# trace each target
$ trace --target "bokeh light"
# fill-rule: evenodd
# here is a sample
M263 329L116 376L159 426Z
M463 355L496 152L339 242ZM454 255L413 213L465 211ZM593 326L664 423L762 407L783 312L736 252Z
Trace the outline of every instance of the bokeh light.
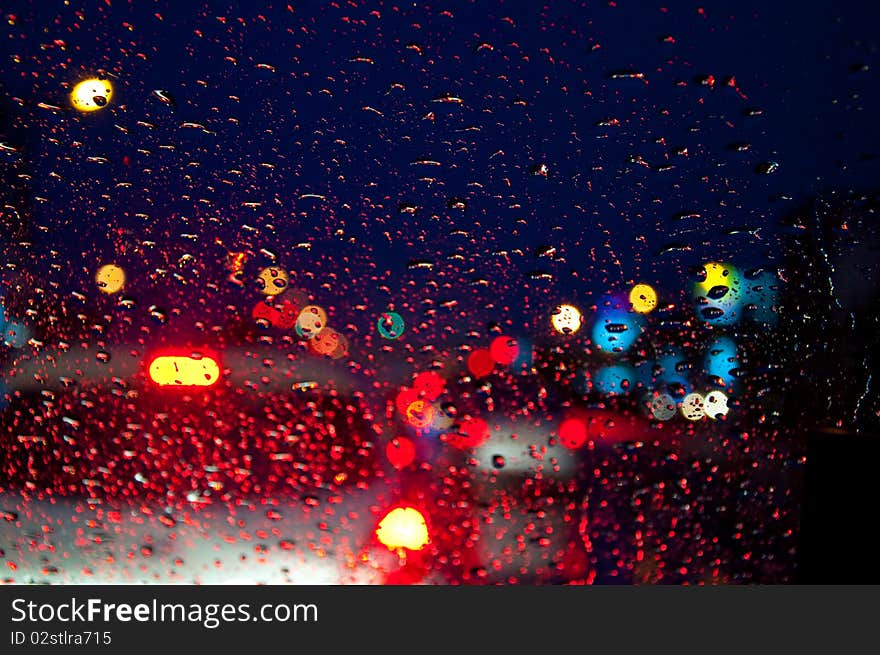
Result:
M468 356L467 363L468 369L475 378L481 378L487 376L494 370L495 364L491 352L487 349L476 349Z
M711 262L704 265L701 271L700 280L694 284L693 292L697 317L711 325L734 325L742 318L743 294L742 275L732 264Z
M342 342L342 335L333 328L326 327L318 332L313 338L309 340L309 348L315 353L322 356L333 357L338 351Z
M405 437L397 437L388 442L385 450L386 456L393 467L399 470L405 468L414 461L416 454L416 449L414 443L409 439Z
M641 314L645 314L649 313L655 309L658 301L656 292L649 284L639 283L634 286L630 292L629 297L629 301L634 311Z
M126 281L126 276L124 270L119 266L115 264L108 264L99 268L94 277L99 289L104 293L109 294L114 294L123 289Z
M421 399L416 399L409 404L406 409L405 416L410 425L418 429L423 429L428 427L432 424L434 412L434 408L428 401Z
M625 365L614 365L600 368L593 377L593 387L604 395L615 395L627 393L633 390L635 386L635 373L631 366Z
M420 393L426 400L433 401L443 394L446 388L446 380L438 373L434 371L423 371L416 376L413 382L413 389Z
M302 309L298 316L295 326L296 333L301 337L307 339L311 339L317 336L327 325L328 316L326 312L322 307L315 305L308 305Z
M649 394L646 398L649 413L652 418L659 421L666 421L672 419L676 412L676 402L669 394L661 392Z
M564 420L559 427L559 439L561 444L567 448L574 450L583 446L588 441L588 432L586 423L581 419L576 417L572 417Z
M31 333L27 326L19 322L13 321L8 321L3 327L3 335L2 333L3 343L7 346L16 349L21 349L27 344L31 337Z
M703 396L698 393L692 392L683 399L681 406L681 412L684 417L691 421L699 421L705 417L705 412L704 408L705 404Z
M704 400L704 411L707 416L712 419L720 419L727 415L729 411L728 402L728 397L723 393L714 389L706 394Z
M159 386L186 387L210 386L216 383L220 377L220 369L218 363L212 357L204 356L199 357L163 355L153 359L149 366L149 375L151 380Z
M109 105L113 95L113 88L111 83L107 79L91 78L75 84L70 96L72 106L76 109L83 112L91 112L99 110Z
M578 331L581 327L583 323L583 318L582 314L578 308L569 304L563 304L556 307L551 314L551 324L554 330L560 334L569 335Z
M504 366L510 366L516 360L519 355L519 345L516 339L505 336L499 336L492 340L490 347L490 353L495 363Z
M381 519L376 530L376 534L378 541L391 550L404 549L419 551L429 543L429 535L426 521L421 512L411 507L399 507L390 511Z
M487 441L490 436L490 431L488 423L483 418L466 416L456 425L454 431L446 434L444 440L450 445L455 448L463 450L477 448Z
M382 337L389 340L396 340L404 333L405 325L404 321L401 315L395 312L385 312L380 315L377 321L377 330Z
M287 289L289 282L289 277L287 271L277 266L263 268L257 277L257 286L260 291L267 296L275 296L281 294Z
M598 312L592 329L591 336L593 342L599 350L610 354L620 354L626 352L635 344L642 331L642 320L640 316L623 310L604 308Z
M736 380L735 374L739 366L736 343L731 337L719 337L710 341L707 345L704 358L704 368L713 384L719 384L725 387L730 387Z

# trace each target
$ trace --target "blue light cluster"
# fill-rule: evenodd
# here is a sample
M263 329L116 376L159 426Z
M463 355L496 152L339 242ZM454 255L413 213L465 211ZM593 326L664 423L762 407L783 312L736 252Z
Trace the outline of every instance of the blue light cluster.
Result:
M622 296L612 296L605 299L602 306L598 309L591 335L592 341L598 350L615 355L623 354L633 346L642 332L645 320L643 315L632 312L629 308L629 300Z
M627 365L614 365L600 368L596 373L593 379L594 387L600 392L610 396L627 393L631 391L635 388L635 373L631 367Z
M735 371L739 366L736 343L730 337L718 337L710 342L707 347L704 359L704 370L710 378L710 382L717 386L719 382L725 387L731 387L736 380Z

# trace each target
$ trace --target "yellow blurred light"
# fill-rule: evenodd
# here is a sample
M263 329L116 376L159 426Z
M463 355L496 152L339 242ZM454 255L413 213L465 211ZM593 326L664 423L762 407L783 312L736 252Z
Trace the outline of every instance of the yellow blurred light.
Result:
M564 304L556 307L551 317L551 323L554 329L561 334L572 334L578 331L582 325L583 319L580 310L572 305Z
M113 94L112 86L109 81L96 78L90 78L75 85L71 93L71 102L74 108L80 111L87 112L91 112L96 111L105 107L109 104Z
M648 313L655 309L657 304L657 295L654 289L650 286L646 284L641 283L635 285L632 289L629 295L629 300L634 311L644 314Z
M124 270L116 264L109 264L101 267L97 272L95 278L97 285L102 292L109 294L114 294L121 290L124 286L126 281L126 276Z
M219 380L220 372L218 363L212 357L166 356L158 356L150 363L149 374L152 381L161 386L175 386L179 387L198 386L211 386Z
M272 266L263 269L259 274L257 279L258 287L265 295L270 296L279 295L287 289L289 279L288 274L283 268Z
M729 287L739 284L739 273L734 266L726 263L711 262L704 265L704 269L706 276L704 280L695 284L695 291L701 295L705 295L714 288L719 287Z
M390 511L380 522L376 530L376 536L381 543L391 550L403 548L411 550L420 550L429 543L429 537L426 522L422 514L413 507L399 507Z

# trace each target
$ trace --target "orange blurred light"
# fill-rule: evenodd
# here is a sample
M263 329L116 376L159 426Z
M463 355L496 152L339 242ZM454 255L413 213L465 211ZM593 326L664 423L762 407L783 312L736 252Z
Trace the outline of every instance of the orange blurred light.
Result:
M391 550L403 548L411 550L420 550L430 542L425 518L419 511L411 507L399 507L392 510L380 521L376 531L376 536L381 543Z
M153 359L149 366L149 375L151 380L161 386L189 387L194 386L210 386L216 383L220 377L220 369L217 361L210 357L174 356L163 355Z
M427 428L433 420L434 414L433 406L424 400L418 399L409 404L405 413L406 419L411 425L419 429Z

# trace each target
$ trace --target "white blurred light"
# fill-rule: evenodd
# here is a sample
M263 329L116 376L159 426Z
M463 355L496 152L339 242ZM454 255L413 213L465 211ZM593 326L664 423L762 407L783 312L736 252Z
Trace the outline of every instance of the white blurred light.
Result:
M682 402L681 411L685 418L691 421L697 421L703 418L705 415L704 409L705 401L702 395L698 393L691 393L686 396Z
M650 399L650 411L655 420L664 421L671 419L675 413L675 401L668 393L660 393Z
M727 396L723 393L719 391L710 391L705 397L705 402L704 409L705 415L712 419L718 419L719 417L726 416L729 410Z

